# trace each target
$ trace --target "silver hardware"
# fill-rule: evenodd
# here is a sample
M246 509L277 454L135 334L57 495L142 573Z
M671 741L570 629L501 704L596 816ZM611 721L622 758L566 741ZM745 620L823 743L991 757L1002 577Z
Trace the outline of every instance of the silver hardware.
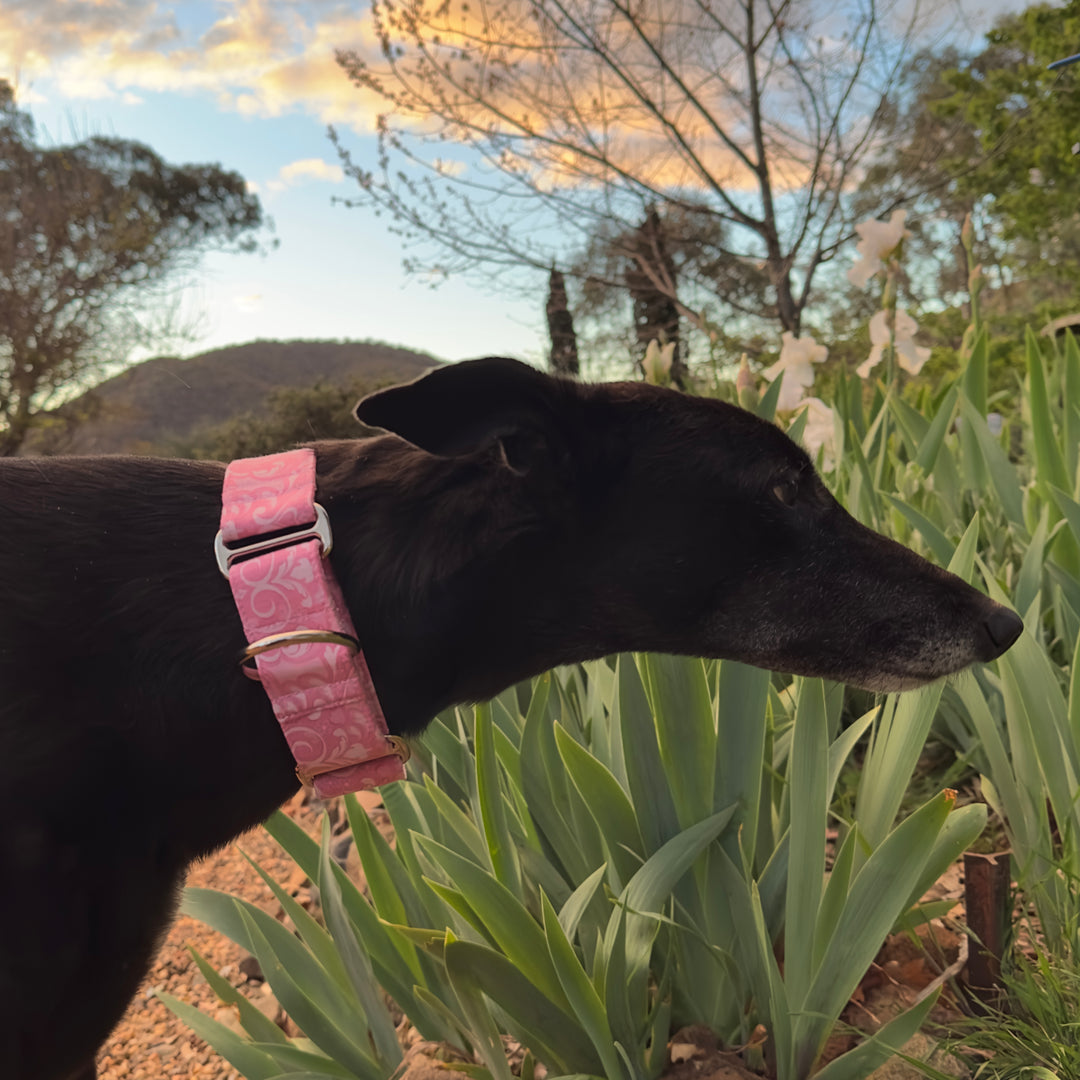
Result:
M245 542L233 547L226 546L221 530L217 535L214 542L214 550L219 570L228 579L230 565L238 559L292 545L310 538L317 538L321 541L323 558L332 550L332 534L328 516L321 504L315 503L316 520L313 525L301 527L270 539Z

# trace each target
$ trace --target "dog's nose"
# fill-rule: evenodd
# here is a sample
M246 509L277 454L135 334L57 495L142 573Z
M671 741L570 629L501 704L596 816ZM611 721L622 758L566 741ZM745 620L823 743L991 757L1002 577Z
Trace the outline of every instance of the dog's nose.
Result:
M1006 607L999 605L985 621L984 626L988 636L995 649L989 659L995 658L1006 651L1019 637L1023 629L1023 621L1017 613Z

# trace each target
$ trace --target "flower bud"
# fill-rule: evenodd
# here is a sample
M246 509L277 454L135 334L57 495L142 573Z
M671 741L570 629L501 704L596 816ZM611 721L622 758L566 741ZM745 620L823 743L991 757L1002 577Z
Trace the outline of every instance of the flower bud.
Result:
M757 391L755 378L750 370L747 356L744 352L735 382L739 405L748 411L756 411L760 399Z
M969 211L965 216L961 231L961 243L964 249L969 254L969 260L973 250L974 240L974 229L971 214Z

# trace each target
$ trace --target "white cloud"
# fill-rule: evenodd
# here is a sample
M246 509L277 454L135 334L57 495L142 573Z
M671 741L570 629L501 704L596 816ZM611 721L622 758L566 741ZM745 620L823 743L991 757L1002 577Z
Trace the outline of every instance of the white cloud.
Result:
M279 175L280 179L286 183L291 184L304 179L312 179L340 183L344 180L344 171L340 165L330 163L320 158L310 158L295 161L281 168Z
M291 162L280 169L277 177L266 182L265 187L268 192L277 194L289 187L294 187L308 181L318 181L340 183L344 181L344 171L341 166L328 162L321 158L308 158Z
M250 293L252 294L238 295L234 296L233 301L234 307L242 313L251 314L259 312L263 306L263 295L260 293Z
M274 116L300 109L329 122L348 124L359 130L370 130L376 108L352 85L333 59L336 48L372 49L367 14L344 0L309 0L301 5L288 0L221 0L216 6L206 5L207 23L196 29L179 27L171 6L157 0L9 0L0 6L0 75L24 86L20 100L29 102L35 80L52 79L63 97L71 99L116 98L133 104L142 92L204 92L214 94L223 106L252 116Z

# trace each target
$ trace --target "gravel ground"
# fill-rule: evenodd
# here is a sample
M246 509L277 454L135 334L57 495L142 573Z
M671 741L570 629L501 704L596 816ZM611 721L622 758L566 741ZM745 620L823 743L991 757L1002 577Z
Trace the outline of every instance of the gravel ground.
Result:
M222 1008L198 970L186 947L191 945L256 1003L268 1003L260 982L250 982L239 967L247 954L232 942L193 919L182 916L175 921L141 989L102 1050L98 1060L99 1080L151 1080L180 1077L190 1080L237 1080L239 1074L178 1020L152 993L160 988L228 1023L233 1010ZM249 833L190 869L187 884L215 888L241 896L275 914L280 910L275 898L241 855L241 849L298 897L305 900L307 878L261 828ZM302 792L284 809L313 836L318 834L322 804L308 805Z

